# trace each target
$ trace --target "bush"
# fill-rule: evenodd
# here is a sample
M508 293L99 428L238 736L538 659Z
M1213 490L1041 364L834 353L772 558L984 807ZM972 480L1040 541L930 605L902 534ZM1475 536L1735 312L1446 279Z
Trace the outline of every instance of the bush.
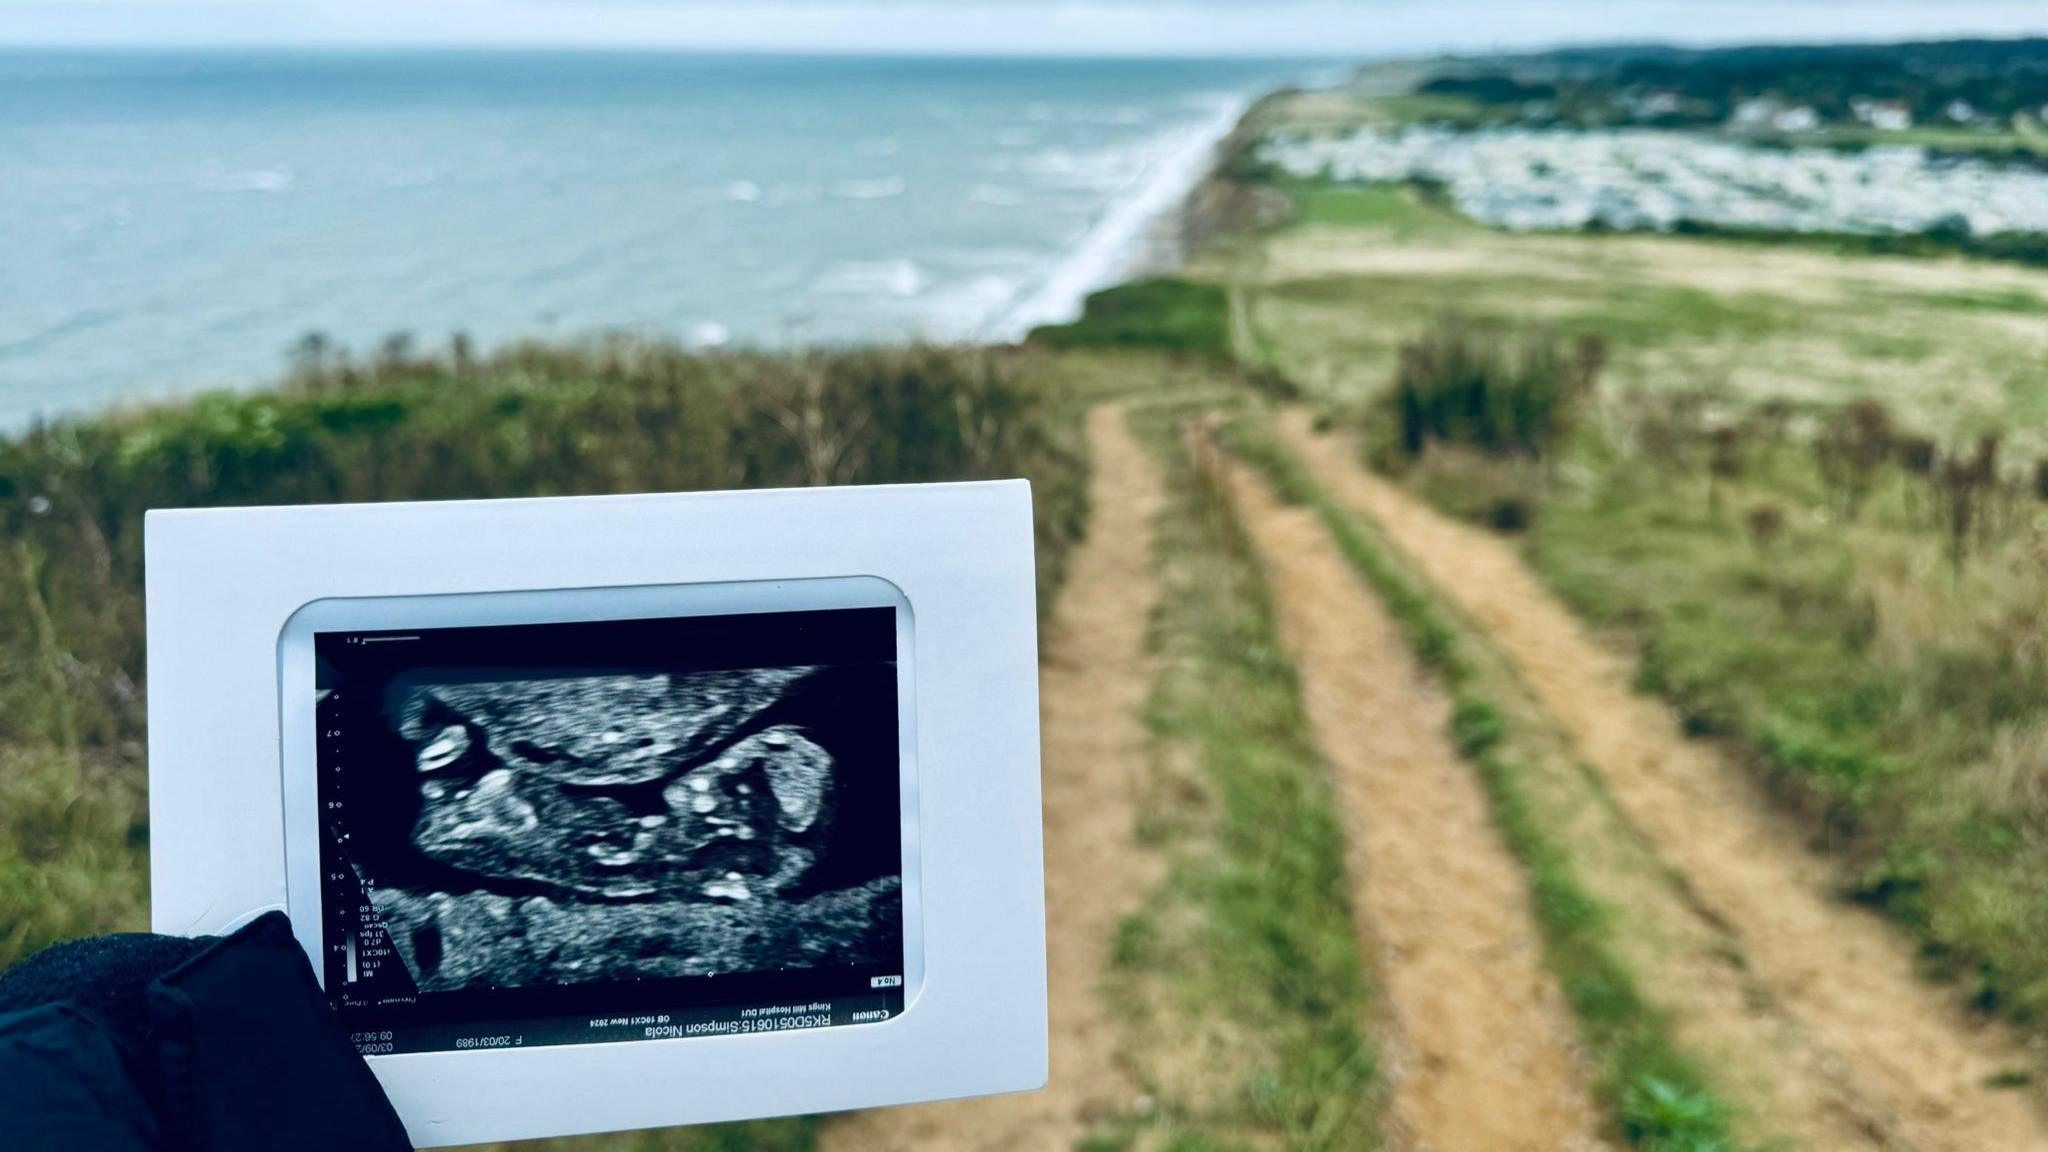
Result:
M1395 419L1401 451L1411 458L1421 456L1431 443L1463 445L1489 455L1539 457L1550 454L1567 430L1580 398L1593 385L1604 357L1604 347L1591 338L1570 349L1556 335L1538 330L1515 333L1451 315L1400 349L1397 375L1389 400Z
M1880 401L1863 399L1848 404L1825 425L1814 446L1821 475L1846 519L1855 520L1882 466L1895 457L1905 455L1889 409Z

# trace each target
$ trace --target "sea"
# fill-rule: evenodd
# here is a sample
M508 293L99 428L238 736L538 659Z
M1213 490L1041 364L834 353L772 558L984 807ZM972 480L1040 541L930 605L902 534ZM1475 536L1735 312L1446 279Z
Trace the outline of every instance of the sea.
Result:
M311 332L363 353L399 333L426 349L465 333L476 345L621 332L709 347L1017 339L1035 325L1074 317L1084 296L1155 258L1156 222L1176 208L1250 101L1278 85L1329 79L1337 66L1293 61L785 57L583 52L16 52L0 54L0 434L45 419L213 388L257 387L278 376L289 348Z

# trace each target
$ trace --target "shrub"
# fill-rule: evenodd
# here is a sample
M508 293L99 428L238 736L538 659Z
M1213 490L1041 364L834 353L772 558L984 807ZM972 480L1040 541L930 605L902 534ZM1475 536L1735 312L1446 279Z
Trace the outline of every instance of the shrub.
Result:
M1750 508L1746 517L1746 526L1753 544L1759 552L1768 551L1783 533L1786 526L1786 515L1778 505L1770 503L1758 503Z
M1741 478L1746 465L1748 431L1746 425L1730 425L1717 426L1709 435L1708 478L1709 510L1719 511L1721 486L1725 483L1733 483Z
M2001 439L1997 434L1987 433L1979 438L1974 454L1953 453L1943 460L1934 481L1939 487L1941 498L1937 505L1948 542L1950 561L1959 572L1966 562L1971 542L1982 530L1985 510L1998 483L1997 462Z
M1846 405L1826 427L1814 445L1819 469L1847 519L1855 519L1880 469L1897 452L1898 438L1890 411L1882 402L1865 399Z
M1410 457L1420 457L1431 443L1465 445L1490 455L1540 457L1550 454L1566 432L1580 397L1591 388L1605 359L1604 346L1590 339L1570 349L1552 333L1536 330L1514 333L1451 315L1400 349L1396 380L1388 401L1394 414L1401 450Z
M1905 435L1897 440L1897 454L1900 465L1908 474L1923 478L1932 474L1939 453L1937 444L1932 438L1922 435Z

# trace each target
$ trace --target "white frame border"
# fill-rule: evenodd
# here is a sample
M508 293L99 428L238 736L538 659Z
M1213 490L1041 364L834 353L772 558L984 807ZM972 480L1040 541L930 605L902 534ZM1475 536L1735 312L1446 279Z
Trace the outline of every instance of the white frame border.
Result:
M841 1110L1035 1089L1047 1080L1046 968L1038 748L1036 609L1030 489L1022 480L974 483L685 494L150 512L146 523L152 927L178 935L219 933L287 900L279 656L286 621L315 600L872 577L894 584L913 607L924 988L903 1014L885 1023L785 1033L388 1056L371 1063L416 1146L428 1147Z
M426 596L322 599L305 605L287 620L278 643L281 767L287 895L286 912L324 990L324 905L321 882L315 700L315 639L321 633L389 631L643 620L864 608L893 609L899 772L899 865L901 905L903 1003L906 1013L922 990L924 973L916 736L914 609L898 587L878 577L785 580ZM660 1044L717 1041L722 1036L639 1041Z

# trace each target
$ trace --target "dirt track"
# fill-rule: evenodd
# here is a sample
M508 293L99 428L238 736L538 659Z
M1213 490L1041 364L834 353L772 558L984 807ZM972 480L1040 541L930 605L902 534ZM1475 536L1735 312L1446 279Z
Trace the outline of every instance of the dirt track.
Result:
M1164 501L1161 478L1151 457L1131 438L1120 406L1104 406L1091 413L1088 430L1094 465L1090 489L1092 516L1086 540L1074 553L1046 645L1041 678L1052 1081L1040 1093L858 1113L827 1123L820 1139L825 1152L880 1152L929 1149L950 1152L1069 1152L1087 1133L1091 1120L1128 1105L1136 1091L1117 1058L1118 1027L1097 994L1113 930L1157 880L1159 864L1135 845L1133 830L1148 736L1140 715L1150 683L1144 638L1157 594L1151 554L1155 520Z
M1783 1062L1760 1072L1779 1081L1776 1094L1814 1147L1907 1148L1925 1152L1988 1152L2048 1148L2048 1124L2028 1093L1987 1087L1998 1073L2030 1067L2028 1055L2004 1029L1967 1015L1948 994L1916 976L1910 944L1874 916L1834 898L1832 872L1742 768L1683 736L1666 708L1633 693L1627 663L1598 644L1526 568L1509 542L1447 519L1361 468L1344 440L1312 436L1305 413L1284 420L1284 436L1336 498L1371 515L1394 545L1444 594L1487 631L1647 843L1740 953L1733 959L1778 1029Z
M1426 578L1490 635L1565 750L1591 772L1556 833L1573 844L1586 881L1630 922L1622 944L1685 1048L1706 1062L1746 1117L1744 1136L1792 1148L1988 1152L2048 1148L2048 1124L2029 1092L1988 1088L1987 1080L2033 1062L2006 1030L1974 1018L1915 973L1910 945L1885 923L1835 898L1831 870L1742 769L1681 734L1666 709L1633 693L1626 661L1598 645L1525 567L1509 541L1446 519L1359 467L1347 441L1311 435L1305 414L1289 413L1282 434L1337 499L1369 514ZM1390 1146L1410 1152L1566 1152L1602 1147L1603 1118L1591 1101L1570 1015L1545 969L1522 874L1493 829L1480 788L1445 736L1447 704L1311 512L1279 504L1251 472L1234 470L1236 500L1267 572L1285 644L1298 666L1313 733L1336 777L1365 952L1384 991ZM830 1152L906 1149L1067 1151L1137 1092L1119 1057L1120 1028L1098 993L1113 928L1157 879L1159 866L1132 838L1147 737L1140 715L1149 681L1143 634L1157 594L1150 542L1163 497L1157 470L1112 406L1091 415L1093 520L1049 632L1043 675L1053 1081L1045 1093L854 1115L827 1124L822 1142Z
M1375 960L1395 1034L1381 1038L1392 1086L1390 1135L1395 1146L1420 1152L1565 1152L1602 1146L1569 1011L1544 968L1523 877L1490 823L1484 795L1445 734L1449 705L1415 663L1390 618L1354 575L1312 512L1280 504L1254 475L1241 467L1233 471L1236 501L1266 569L1286 646L1298 666L1311 728L1334 773L1347 834L1347 858L1368 958Z

